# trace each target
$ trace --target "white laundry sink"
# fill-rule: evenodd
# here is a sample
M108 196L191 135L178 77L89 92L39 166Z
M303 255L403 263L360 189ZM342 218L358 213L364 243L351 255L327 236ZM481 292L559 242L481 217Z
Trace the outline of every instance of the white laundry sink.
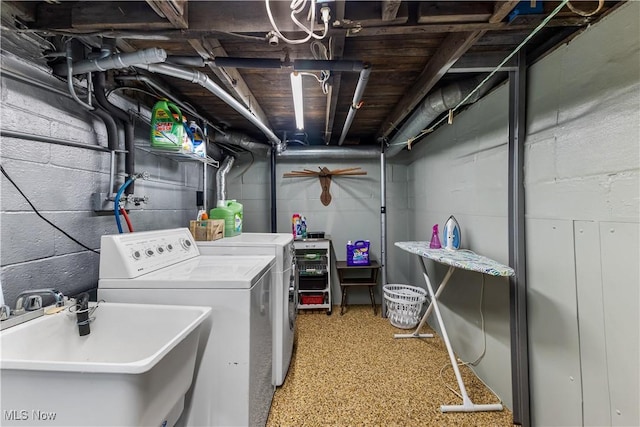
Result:
M92 315L91 334L79 337L76 315L66 310L56 314L43 316L0 332L1 425L125 426L173 426L183 410L184 396L192 382L201 324L210 314L211 308L204 307L109 303L101 302Z

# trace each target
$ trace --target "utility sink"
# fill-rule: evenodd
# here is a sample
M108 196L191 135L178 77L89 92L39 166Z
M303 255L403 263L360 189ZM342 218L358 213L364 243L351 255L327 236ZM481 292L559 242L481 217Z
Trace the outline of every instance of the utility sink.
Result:
M43 316L0 332L1 426L59 425L73 426L173 426L184 408L184 396L192 382L202 322L209 317L211 308L205 307L109 303L101 302L92 314L91 334L79 337L76 315L67 309L56 314Z

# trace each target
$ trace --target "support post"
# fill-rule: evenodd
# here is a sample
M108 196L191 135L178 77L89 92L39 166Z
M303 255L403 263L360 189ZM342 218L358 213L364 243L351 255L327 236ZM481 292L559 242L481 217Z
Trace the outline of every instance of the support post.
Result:
M509 130L508 153L509 162L508 215L509 243L509 263L516 275L510 277L511 360L512 370L513 423L527 427L531 426L529 376L527 307L526 259L524 184L524 147L526 112L526 57L524 52L520 51L517 56L516 70L509 73Z
M276 197L276 148L275 144L272 144L270 160L270 196L271 204L270 202L271 212L271 232L276 234L277 230L277 220Z
M381 299L381 316L385 319L387 316L387 309L384 294L383 287L387 282L387 272L386 268L387 260L387 243L386 204L386 161L385 148L386 144L384 141L381 145L380 160L380 182L381 212L381 253L380 257L381 275L380 293Z

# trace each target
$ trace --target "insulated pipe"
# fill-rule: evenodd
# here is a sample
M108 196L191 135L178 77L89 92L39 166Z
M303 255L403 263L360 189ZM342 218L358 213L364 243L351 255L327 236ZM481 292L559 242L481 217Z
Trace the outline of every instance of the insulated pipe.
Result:
M162 74L196 83L202 86L217 96L261 130L269 139L272 143L277 144L281 142L271 129L264 124L243 105L210 79L207 75L196 70L191 70L167 64L149 64L137 67L156 73Z
M222 202L226 200L226 178L228 173L232 167L236 159L232 156L227 156L221 165L216 174L216 185L217 207Z
M271 148L269 145L257 142L250 137L242 133L233 131L226 131L223 133L216 133L213 138L213 141L222 144L226 144L239 146L251 152L265 157L269 155Z
M293 69L296 71L322 71L324 70L333 71L358 72L362 70L366 67L366 64L361 61L339 60L294 60L293 65Z
M96 108L90 112L95 115L104 122L107 133L108 146L110 150L114 151L118 149L118 130L116 122L112 116L101 108Z
M278 157L282 159L305 160L315 160L319 158L330 160L340 160L375 159L379 157L380 151L379 147L367 146L362 146L349 148L341 147L329 147L325 146L318 148L311 146L306 146L297 148L290 148L278 154Z
M96 102L108 112L123 122L124 126L124 143L126 152L125 159L125 174L130 177L135 174L135 153L134 138L135 128L128 113L115 106L109 102L105 94L105 85L106 77L105 72L96 73L94 81ZM134 194L134 181L125 189L125 194Z
M390 141L390 146L386 153L388 157L396 156L405 146L404 142L419 135L421 131L425 129L441 114L446 111L455 107L482 82L484 77L480 76L469 80L457 83L451 85L437 90L429 95L416 109L406 122ZM465 103L465 105L473 103L483 96L492 86L491 80L479 90L470 98Z
M167 54L163 49L155 48L148 48L136 52L115 54L107 57L80 61L72 65L73 70L73 74L83 74L96 71L106 71L112 69L118 69L133 66L163 62L167 59ZM64 74L67 69L66 64L61 64L54 67L54 72L60 75Z
M353 97L352 102L339 139L338 145L342 145L350 128L357 111L360 107L360 103L370 75L371 69L369 64L366 64L364 68L360 72L359 78Z
M265 69L278 69L283 68L286 64L279 59L263 58L240 58L220 57L216 57L213 62L213 65L217 67L242 68Z

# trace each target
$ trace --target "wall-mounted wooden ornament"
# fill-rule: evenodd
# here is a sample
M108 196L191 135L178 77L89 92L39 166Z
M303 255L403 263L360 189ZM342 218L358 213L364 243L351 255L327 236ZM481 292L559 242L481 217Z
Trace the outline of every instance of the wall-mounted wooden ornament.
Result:
M332 198L330 194L330 187L332 176L343 176L366 175L367 171L362 171L360 167L356 167L343 169L337 169L332 171L325 167L319 167L320 171L315 171L304 169L301 171L292 171L284 174L283 177L287 178L294 177L301 177L305 178L318 176L319 178L322 189L320 199L324 206L328 206L330 203Z

